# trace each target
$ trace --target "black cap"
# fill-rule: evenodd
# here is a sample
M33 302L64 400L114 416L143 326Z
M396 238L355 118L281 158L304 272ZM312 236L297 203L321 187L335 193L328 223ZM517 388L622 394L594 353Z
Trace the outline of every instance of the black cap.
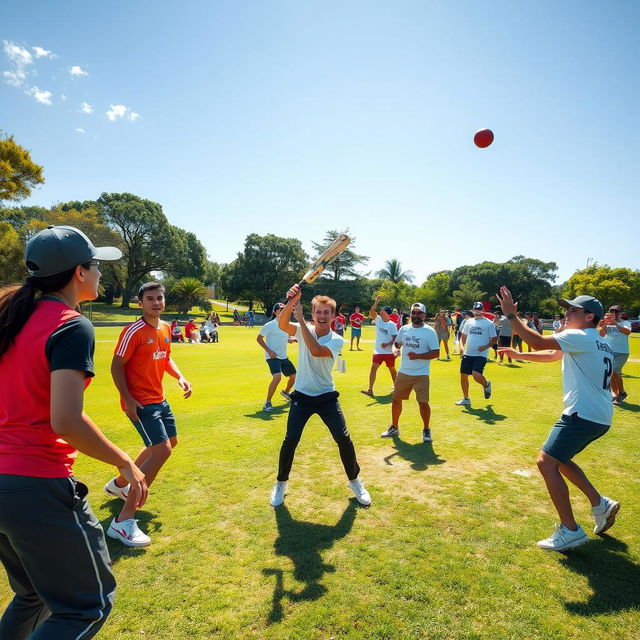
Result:
M62 273L93 259L104 261L118 261L122 256L121 250L115 247L95 247L86 235L78 229L70 226L50 226L33 236L28 242L25 248L25 260L29 274L34 277L43 277Z
M285 305L283 303L279 302L280 303L275 303L273 306L272 312L274 315L276 311L280 309L283 309Z
M581 308L587 312L595 314L596 317L600 318L604 318L604 310L603 306L599 300L592 296L585 295L577 296L574 300L558 299L557 301L559 305L565 308L576 307Z
M391 314L393 310L392 311L392 307L388 306L385 306L381 307L381 310L385 311L387 314Z

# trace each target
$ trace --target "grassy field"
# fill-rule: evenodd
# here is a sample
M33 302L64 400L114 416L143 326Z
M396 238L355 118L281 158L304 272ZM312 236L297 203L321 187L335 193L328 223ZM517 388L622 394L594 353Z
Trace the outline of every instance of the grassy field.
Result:
M640 639L640 480L638 474L638 436L640 425L640 336L632 336L632 361L626 367L629 402L616 408L612 430L577 458L600 490L623 504L616 527L567 555L539 551L534 542L549 535L557 518L535 467L535 455L561 410L560 363L499 366L491 361L485 369L495 388L489 402L473 384L471 408L453 406L460 397L457 359L432 363L431 388L433 446L421 444L421 427L414 398L406 402L398 440L379 439L390 420L390 378L381 368L374 401L358 392L366 386L374 331L366 326L362 353L345 351L347 374L336 374L337 386L373 506L360 508L348 489L336 447L326 428L315 417L310 421L297 452L285 505L275 510L268 504L288 411L282 400L271 415L260 412L269 375L252 329L223 326L218 344L175 344L173 357L194 385L193 397L184 401L173 379L167 380L167 393L179 423L180 443L155 484L139 519L154 543L144 550L130 550L108 539L119 586L115 608L100 636L106 640L155 639L454 639ZM86 409L110 438L134 455L141 446L137 435L120 410L108 370L118 329L98 328L97 377L87 390ZM112 470L81 455L75 473L91 487L90 501L100 521L106 526L121 505L103 494L102 487ZM592 532L588 501L572 490L577 518ZM0 578L0 607L10 599L4 574Z
M118 303L111 305L101 302L95 302L90 305L85 305L84 311L87 316L91 315L92 322L132 322L140 317L140 308L136 303L132 303L130 309L121 309ZM233 322L233 311L231 305L229 311L226 310L226 304L217 302L212 302L212 309L218 313L222 322ZM204 312L198 307L193 307L188 317L191 317L202 320L206 319L210 312ZM187 316L181 314L168 312L163 315L164 319L169 321L177 318L182 322L186 320ZM247 307L240 307L242 314Z

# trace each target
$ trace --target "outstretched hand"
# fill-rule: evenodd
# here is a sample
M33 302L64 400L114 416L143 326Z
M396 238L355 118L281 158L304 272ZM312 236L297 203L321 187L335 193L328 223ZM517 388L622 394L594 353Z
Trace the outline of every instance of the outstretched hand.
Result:
M292 300L297 303L301 297L301 290L300 285L296 283L291 287L287 293L288 300Z
M507 315L511 313L516 314L518 310L518 303L514 301L511 293L505 285L500 288L500 293L496 294L496 296L500 304L502 310L505 315Z
M298 301L294 306L293 311L294 318L300 323L304 323L304 316L302 308L302 306L299 300Z

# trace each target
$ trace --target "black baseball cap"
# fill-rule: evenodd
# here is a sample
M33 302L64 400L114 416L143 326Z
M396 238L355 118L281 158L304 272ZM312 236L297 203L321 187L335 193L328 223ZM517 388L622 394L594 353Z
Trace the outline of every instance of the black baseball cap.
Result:
M101 261L116 261L123 257L121 250L115 247L95 247L86 235L78 229L70 226L50 226L31 237L25 248L25 261L30 276L37 277L45 277L65 272L79 265L87 263L93 259Z
M393 310L392 307L388 306L384 306L380 308L384 311L388 314L391 314Z
M557 301L559 305L565 308L576 307L581 308L587 312L595 314L596 317L600 318L604 318L604 310L603 306L599 300L592 296L585 295L577 296L574 300L558 299Z
M272 313L275 314L276 311L285 307L284 303L278 302L273 305Z

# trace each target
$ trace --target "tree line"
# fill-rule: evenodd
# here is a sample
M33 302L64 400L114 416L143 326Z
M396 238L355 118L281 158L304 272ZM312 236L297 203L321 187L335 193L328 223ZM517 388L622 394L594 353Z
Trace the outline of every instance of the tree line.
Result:
M44 181L42 168L31 160L30 154L9 137L0 135L0 285L23 280L26 274L22 258L24 245L32 235L49 225L67 224L81 229L97 244L118 246L123 252L123 260L117 264L104 264L101 299L109 303L120 297L120 306L126 309L140 284L159 272L167 287L169 303L186 313L193 306L208 307L208 286L215 285L216 297L232 301L247 301L252 308L257 303L267 315L292 283L300 279L311 261L299 239L249 233L242 249L230 264L219 264L210 259L205 248L194 234L169 223L160 204L129 193L104 193L96 200L59 203L51 207L7 206L27 197L33 188ZM558 312L557 297L572 297L584 293L596 296L606 305L619 304L634 315L640 311L640 272L625 268L614 268L596 264L574 273L566 283L555 286L558 264L518 255L503 263L489 261L431 273L421 285L413 284L413 273L403 270L398 258L388 258L383 269L374 274L363 272L370 257L355 252L356 238L314 284L304 289L303 299L308 300L319 291L334 298L348 310L357 305L366 309L377 294L382 295L385 303L404 311L415 301L425 302L430 312L457 307L468 309L476 299L495 302L495 294L501 284L507 284L523 310L550 315ZM313 255L318 255L339 235L337 230L328 230L322 242L313 243Z

